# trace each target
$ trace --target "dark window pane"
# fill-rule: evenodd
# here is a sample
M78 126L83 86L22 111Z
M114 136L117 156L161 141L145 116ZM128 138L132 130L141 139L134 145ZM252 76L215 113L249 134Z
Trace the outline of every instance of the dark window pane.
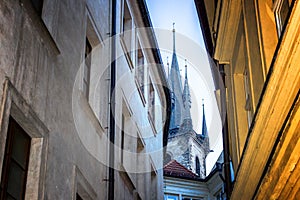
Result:
M43 0L31 0L32 4L34 8L40 16L42 13L43 4Z
M85 58L88 57L92 50L92 47L87 37L86 40L86 47L85 54Z
M24 169L26 168L27 158L28 150L29 152L28 146L30 142L30 138L26 135L22 134L22 132L23 130L18 127L17 127L14 129L15 133L13 139L12 158L18 162L22 167Z
M92 47L88 39L89 38L86 38L85 51L85 63L84 67L83 84L83 91L87 99L89 99L89 92L90 80L91 62L91 57Z
M15 200L15 198L14 198L8 194L7 193L6 200Z
M7 193L8 193L12 196L17 199L22 199L23 193L23 189L25 186L25 182L23 181L25 178L25 173L20 166L19 166L14 162L12 162L11 165L9 172L8 181Z
M0 199L24 199L26 184L26 179L27 175L28 165L30 146L30 137L26 133L17 123L14 119L10 118L8 130L5 150L5 154L3 162L1 181Z
M281 10L280 8L279 14L281 21L282 24L280 25L284 26L285 22L286 21L289 9L289 5L288 0L283 0Z
M122 117L121 132L121 163L123 163L124 159L124 153L123 155L124 151L124 142L125 132L124 134L125 130L124 131L125 127L125 117L122 113Z
M76 200L83 200L79 194L77 192L76 196Z
M199 159L200 158L196 157L196 171L197 175L200 175L200 164Z

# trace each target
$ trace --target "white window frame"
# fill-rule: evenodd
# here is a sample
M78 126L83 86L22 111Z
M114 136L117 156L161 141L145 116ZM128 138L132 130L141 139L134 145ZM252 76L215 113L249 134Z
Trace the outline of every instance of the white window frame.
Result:
M135 54L134 50L135 42L135 26L134 22L130 8L129 3L125 0L123 0L122 3L122 10L120 22L121 22L120 31L120 39L121 45L123 49L125 57L128 63L131 70L134 69L134 60ZM131 27L126 29L125 28L124 19L126 14L128 14L130 19L129 22L128 22ZM128 40L130 41L125 41Z
M138 37L137 40L136 54L135 75L135 83L137 87L138 91L144 106L146 105L146 101L145 94L147 89L146 86L147 68L147 61L144 50L143 51L142 45ZM142 64L139 63L139 55L142 54ZM142 84L141 82L139 78L141 78L138 76L142 76ZM143 74L140 73L141 68L142 68L142 72Z
M156 92L155 87L153 83L153 82L149 76L148 81L149 79L148 90L148 117L150 124L155 136L157 134L156 125L156 116L155 118L156 112L155 106L156 104ZM151 97L151 85L153 89L153 97Z

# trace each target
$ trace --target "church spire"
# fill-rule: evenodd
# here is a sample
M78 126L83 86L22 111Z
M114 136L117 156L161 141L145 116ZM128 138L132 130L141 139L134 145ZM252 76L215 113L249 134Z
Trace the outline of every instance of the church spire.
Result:
M202 135L205 137L209 136L208 135L207 127L206 122L205 113L204 106L204 102L202 104L203 109L203 113L202 128ZM201 100L204 101L203 99Z
M171 94L172 108L171 113L170 130L176 129L180 127L182 120L182 111L183 107L182 96L182 85L179 67L176 53L175 44L175 29L174 27L175 23L173 23L173 52L172 57L171 68L169 78L170 83L171 87Z
M191 130L193 129L192 121L191 116L190 110L191 106L191 97L189 87L187 72L187 64L185 64L185 79L184 83L183 98L184 111L183 122L184 126ZM186 63L186 60L185 61Z
M173 53L176 53L175 42L175 23L173 23L173 31L172 29L173 35Z

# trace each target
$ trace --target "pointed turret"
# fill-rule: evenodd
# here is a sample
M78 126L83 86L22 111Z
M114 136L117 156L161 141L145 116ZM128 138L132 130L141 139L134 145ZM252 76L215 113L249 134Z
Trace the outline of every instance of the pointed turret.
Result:
M207 129L206 120L205 116L204 103L202 103L203 110L203 114L202 127L202 134L204 137L208 137L208 133Z
M182 120L183 103L182 102L182 87L180 73L175 46L175 33L174 22L173 24L173 52L172 57L171 68L169 78L170 83L171 87L172 108L170 126L170 131L177 129L180 127Z
M204 103L202 103L203 111L202 127L202 132L201 136L203 144L205 157L208 155L211 150L210 151L209 139L207 127L205 114ZM204 101L203 99L202 101Z
M183 126L189 130L193 130L193 128L191 116L190 110L191 108L191 97L189 87L187 72L187 64L185 64L185 79L184 83L183 98L184 111L183 120Z

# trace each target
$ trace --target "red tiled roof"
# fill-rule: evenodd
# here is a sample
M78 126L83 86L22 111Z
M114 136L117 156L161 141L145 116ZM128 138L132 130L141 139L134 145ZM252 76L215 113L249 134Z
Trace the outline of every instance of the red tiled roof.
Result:
M184 178L199 179L199 176L198 176L176 161L176 160L172 160L164 166L164 171L163 169L164 175L166 175L171 176Z

